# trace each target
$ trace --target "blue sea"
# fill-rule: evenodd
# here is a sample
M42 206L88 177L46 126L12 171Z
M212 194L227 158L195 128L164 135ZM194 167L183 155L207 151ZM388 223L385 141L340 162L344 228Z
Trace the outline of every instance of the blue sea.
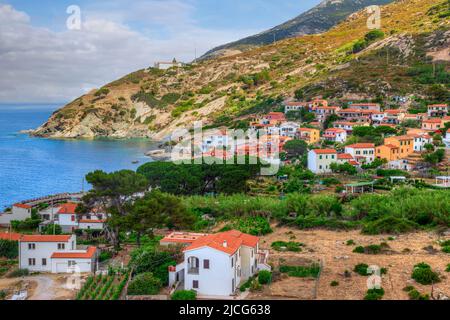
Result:
M62 105L0 105L0 212L7 206L22 200L53 194L67 192L77 192L90 187L83 181L85 175L90 172L99 169L109 172L124 169L134 169L146 162L151 161L145 154L155 143L147 139L113 140L106 139L98 140L56 140L30 137L24 134L20 134L19 131L36 128L45 122L52 113ZM133 164L132 161L139 161L139 164Z

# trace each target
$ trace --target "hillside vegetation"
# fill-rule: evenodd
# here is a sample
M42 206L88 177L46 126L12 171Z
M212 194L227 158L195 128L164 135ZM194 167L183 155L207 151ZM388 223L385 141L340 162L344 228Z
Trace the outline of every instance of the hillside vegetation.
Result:
M246 126L246 119L257 113L279 108L279 103L284 98L293 96L298 89L303 89L305 99L319 95L332 100L348 99L361 100L381 99L386 102L393 95L416 95L430 101L448 99L449 73L449 0L401 0L382 7L382 23L381 32L367 30L367 13L363 11L353 15L326 33L289 39L233 56L213 59L176 69L160 70L150 68L137 71L77 99L53 114L49 121L35 131L35 135L59 138L128 137L149 137L161 140L176 128L200 120L211 126Z

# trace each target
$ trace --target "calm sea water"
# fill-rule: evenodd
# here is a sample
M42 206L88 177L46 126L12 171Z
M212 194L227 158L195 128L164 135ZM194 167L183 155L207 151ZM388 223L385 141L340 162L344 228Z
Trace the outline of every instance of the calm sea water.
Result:
M19 131L39 127L59 106L57 105L0 105L0 212L6 206L22 200L63 192L78 192L82 190L84 177L86 173L99 169L109 172L124 169L135 169L140 165L151 160L143 154L150 149L154 143L146 139L126 140L58 140L35 138L19 133ZM137 160L140 164L131 164ZM84 189L89 188L84 182Z

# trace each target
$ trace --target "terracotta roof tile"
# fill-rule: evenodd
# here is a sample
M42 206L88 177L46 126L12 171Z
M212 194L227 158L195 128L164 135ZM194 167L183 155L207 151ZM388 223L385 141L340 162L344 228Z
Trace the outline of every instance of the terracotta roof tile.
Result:
M78 204L72 203L64 203L66 204L62 204L58 212L56 213L61 214L73 214L77 213L75 211L78 206Z
M54 259L89 259L93 257L97 250L96 247L90 247L84 252L56 252L52 254L51 258Z
M23 235L20 240L22 242L66 242L70 240L71 236L72 235Z

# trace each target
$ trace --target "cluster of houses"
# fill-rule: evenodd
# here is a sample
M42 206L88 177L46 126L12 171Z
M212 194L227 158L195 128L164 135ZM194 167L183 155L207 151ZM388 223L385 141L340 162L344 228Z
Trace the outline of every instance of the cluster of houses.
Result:
M32 210L35 209L43 222L40 225L40 229L44 228L47 225L52 224L59 225L64 233L69 232L73 232L76 230L103 230L107 217L106 213L101 212L101 210L96 209L89 213L78 214L76 211L78 204L74 202L70 202L58 203L51 205L44 209L38 210L39 204L38 202L27 202L23 203L17 203L13 205L10 212L7 212L0 215L0 226L9 227L12 221L23 221L32 217Z
M89 273L97 271L98 267L98 251L96 247L78 247L76 241L76 235L25 235L14 233L0 233L0 239L18 242L19 253L18 257L20 269L27 269L32 272L61 273L71 273L75 272L82 273Z
M229 296L235 294L241 284L261 270L272 270L267 263L268 251L262 250L259 245L260 238L234 230L213 234L207 234L175 232L169 234L161 240L160 244L164 246L179 245L183 246L183 259L175 266L169 267L169 286L175 289L195 290L200 296Z
M387 136L380 147L370 143L358 143L345 146L342 152L332 149L315 149L310 151L308 155L308 168L315 173L326 173L331 172L330 163L348 163L356 167L371 163L376 159L385 159L389 168L407 170L413 170L420 159L420 154L425 151L425 145L433 143L433 133L440 133L450 119L448 106L444 104L430 105L427 113L419 114L409 114L406 109L394 109L382 110L380 104L374 103L349 103L348 109L329 105L327 100L317 99L310 102L284 102L284 112L271 112L267 114L254 117L250 122L250 129L265 133L267 140L260 139L256 145L250 146L243 141L242 145L233 144L225 129L210 133L204 134L200 150L203 156L218 156L219 152L226 158L236 155L249 154L260 154L261 149L265 149L267 155L283 152L285 144L290 140L303 140L313 148L318 146L323 142L340 144L344 145L352 134L355 127L368 126L378 127L385 126L394 128L406 121L412 120L418 123L420 128L409 128L404 136ZM306 126L296 121L289 121L287 115L291 112L298 112L303 110L314 114L315 120ZM324 122L333 114L338 120L333 122L332 128L323 129ZM448 147L450 143L449 132L445 132L444 142ZM277 150L273 149L273 141L270 137L276 137L278 141Z

